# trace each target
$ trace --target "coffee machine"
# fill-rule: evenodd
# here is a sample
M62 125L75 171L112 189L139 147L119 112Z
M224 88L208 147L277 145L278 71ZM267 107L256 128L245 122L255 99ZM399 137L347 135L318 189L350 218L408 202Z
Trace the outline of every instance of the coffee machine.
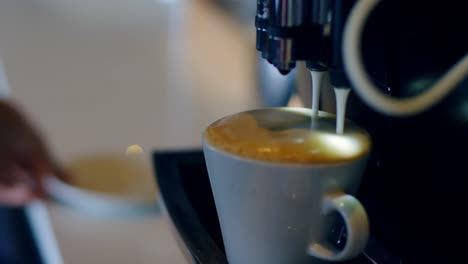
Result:
M373 150L357 196L366 208L370 222L371 238L365 253L349 263L459 263L464 257L464 243L466 224L463 214L466 199L464 195L468 187L465 179L468 175L464 152L468 147L468 67L467 63L468 43L463 1L341 0L258 0L255 22L258 50L262 58L272 64L282 75L293 74L297 61L305 62L310 71L328 72L330 84L321 91L320 110L335 113L336 106L333 91L330 87L351 88L346 116L369 131L373 142ZM220 230L201 150L180 152L155 152L153 156L158 183L166 209L195 263L226 263ZM338 228L330 236L339 246L346 242L346 231Z
M367 129L372 136L374 149L358 196L368 210L372 235L377 241L400 257L402 263L456 263L449 260L464 252L453 242L464 235L464 222L457 208L463 208L464 192L468 186L465 179L468 174L468 169L464 164L463 150L468 148L468 54L468 41L460 36L468 34L468 30L463 22L460 2L414 1L292 0L258 0L256 23L257 31L257 48L263 58L272 64L283 74L288 74L295 66L297 61L306 61L309 71L328 71L331 85L335 87L350 87L353 91L347 107L347 116ZM333 92L323 91L320 103L321 110L335 112ZM445 83L450 77L454 78L449 84ZM435 96L437 88L441 94Z

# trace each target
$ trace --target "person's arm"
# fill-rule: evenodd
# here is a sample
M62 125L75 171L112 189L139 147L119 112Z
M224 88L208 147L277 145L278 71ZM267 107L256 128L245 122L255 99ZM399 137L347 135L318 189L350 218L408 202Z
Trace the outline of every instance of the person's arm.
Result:
M13 103L5 101L0 99L0 205L19 206L24 204L37 197L41 197L45 194L41 184L41 179L46 176L53 175L62 176L63 173L58 170L46 148L44 143L38 133L26 118Z

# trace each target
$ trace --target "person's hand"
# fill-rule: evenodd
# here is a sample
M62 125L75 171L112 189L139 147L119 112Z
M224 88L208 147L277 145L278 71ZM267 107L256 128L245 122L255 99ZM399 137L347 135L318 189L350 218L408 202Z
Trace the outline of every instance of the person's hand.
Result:
M39 135L24 115L19 112L18 108L9 103L0 100L0 205L20 206L25 204L34 198L41 197L45 195L41 182L44 177L52 175L62 177L64 176L62 172L58 170Z

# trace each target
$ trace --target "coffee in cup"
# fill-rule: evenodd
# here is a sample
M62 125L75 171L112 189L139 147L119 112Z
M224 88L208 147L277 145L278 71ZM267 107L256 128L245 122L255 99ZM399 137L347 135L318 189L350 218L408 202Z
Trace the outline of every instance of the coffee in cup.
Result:
M276 108L267 112L261 111L251 111L238 113L221 119L209 126L205 133L205 137L209 144L216 148L234 155L246 158L263 161L283 163L304 164L333 164L357 159L368 153L370 146L369 137L365 131L351 122L347 121L345 133L339 135L334 132L336 123L334 116L322 114L320 118L312 118L308 112L290 108Z

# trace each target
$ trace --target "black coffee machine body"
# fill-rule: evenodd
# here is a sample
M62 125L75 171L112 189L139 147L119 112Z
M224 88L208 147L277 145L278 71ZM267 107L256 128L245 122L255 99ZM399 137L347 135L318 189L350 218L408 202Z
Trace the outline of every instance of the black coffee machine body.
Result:
M454 241L464 240L466 225L462 213L466 199L468 169L465 151L468 147L468 66L462 69L464 76L449 94L423 111L409 114L399 114L385 113L370 105L357 92L352 92L347 107L347 117L369 130L373 141L373 152L358 195L369 213L371 232L378 243L401 257L403 263L456 263L463 258L463 246ZM376 1L377 5L368 18L362 33L361 44L362 59L370 78L380 91L396 98L410 98L424 93L461 59L468 54L468 31L466 13L462 1L387 1ZM257 33L257 48L263 58L275 66L281 73L286 74L293 70L297 61L306 61L309 69L318 71L325 70L329 72L331 86L356 88L344 64L346 57L343 53L344 35L350 14L359 1L345 0L277 1L263 0L258 2L256 21ZM335 112L335 102L333 90L322 91L320 110Z

